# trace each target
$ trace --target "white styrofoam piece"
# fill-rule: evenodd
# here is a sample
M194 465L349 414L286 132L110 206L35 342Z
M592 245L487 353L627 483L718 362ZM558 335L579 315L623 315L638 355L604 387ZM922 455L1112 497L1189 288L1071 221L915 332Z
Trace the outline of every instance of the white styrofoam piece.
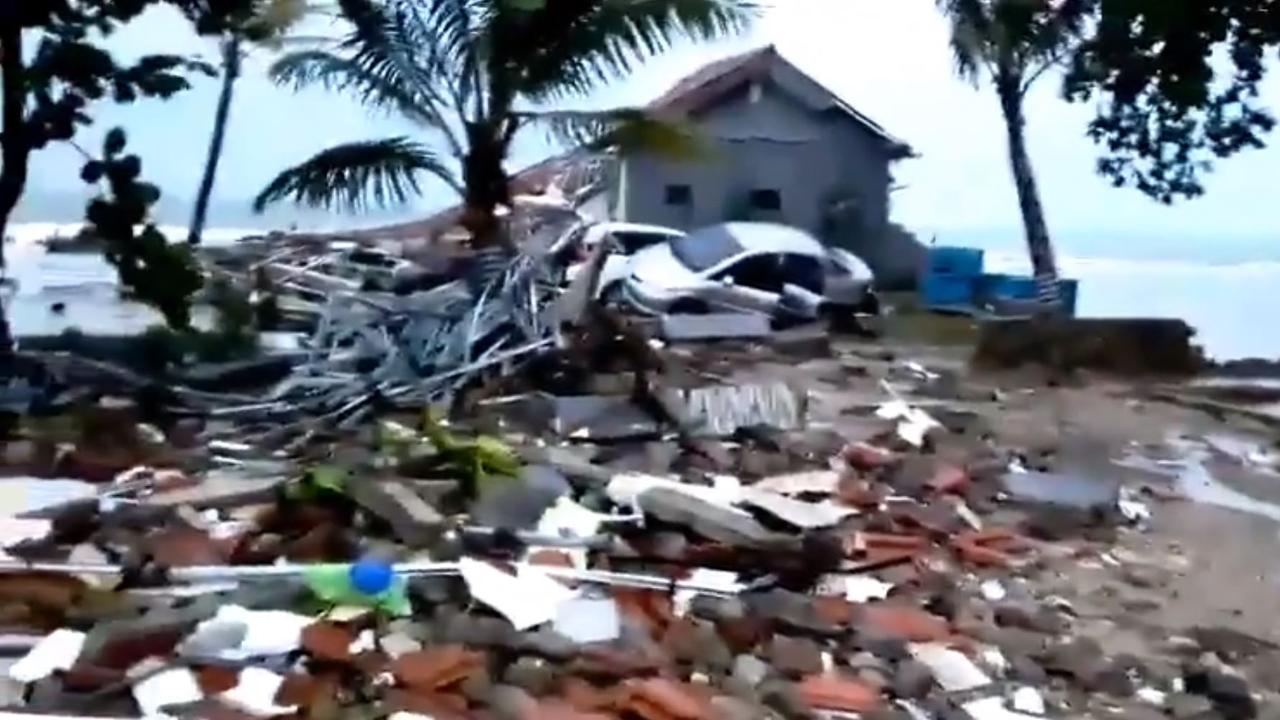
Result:
M188 667L178 667L161 671L136 683L132 688L133 696L145 718L168 717L161 711L165 706L190 703L200 701L205 697L199 686L196 676Z
M23 657L14 663L9 669L9 677L19 682L30 683L50 676L54 671L71 669L82 651L86 637L86 633L65 629L58 629L43 638Z
M930 668L938 685L948 692L954 692L970 690L990 684L991 678L966 656L939 643L919 643L910 645L910 653L917 660Z
M495 610L512 622L516 629L522 631L554 620L560 604L576 596L576 592L559 583L534 566L522 565L517 567L517 575L508 574L487 563L463 557L457 565L472 597Z

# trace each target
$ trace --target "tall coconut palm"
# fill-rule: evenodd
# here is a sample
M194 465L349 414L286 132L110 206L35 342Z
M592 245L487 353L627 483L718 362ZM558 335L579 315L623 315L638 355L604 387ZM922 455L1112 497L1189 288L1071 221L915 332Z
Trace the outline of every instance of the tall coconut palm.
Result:
M215 110L214 125L205 164L197 194L188 236L188 244L199 244L207 221L208 209L224 147L236 83L240 77L246 43L258 43L273 47L277 46L281 37L302 18L306 10L305 0L265 0L244 22L223 32L220 43L222 79L218 101Z
M352 209L401 202L420 192L420 181L433 175L461 195L464 205L463 222L477 248L505 245L497 209L510 203L509 179L504 167L514 138L523 129L540 126L571 140L682 152L689 149L687 132L633 110L594 112L543 112L536 109L548 102L578 96L630 71L639 60L665 50L678 35L707 40L743 29L755 13L749 0L338 0L351 29L335 48L300 51L281 58L270 71L278 82L299 87L316 84L353 93L366 105L387 109L426 131L425 141L396 137L338 145L280 173L256 198L257 209L288 197L310 206Z
M1053 248L1026 142L1025 97L1034 83L1065 59L1075 47L1093 6L1093 0L938 0L939 6L952 22L951 44L958 75L976 85L985 74L998 95L1007 133L1009 158L1019 202L1026 242L1039 288L1040 299L1050 306L1058 303L1058 272Z

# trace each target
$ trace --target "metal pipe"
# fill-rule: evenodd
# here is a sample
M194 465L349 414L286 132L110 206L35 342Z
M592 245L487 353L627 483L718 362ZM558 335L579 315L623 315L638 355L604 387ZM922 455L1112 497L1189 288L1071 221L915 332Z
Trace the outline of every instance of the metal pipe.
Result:
M744 588L740 583L730 591L721 584L707 584L657 576L537 565L537 569L553 577L565 580L609 586L666 591L685 590L714 595L735 595ZM168 574L171 579L185 583L206 583L218 581L248 581L301 578L309 571L323 567L335 568L348 567L345 563L325 564L297 564L230 566L196 566L171 569ZM123 573L123 568L117 565L96 564L26 563L18 561L0 561L0 571L32 571L94 575L113 575ZM460 573L458 562L416 562L392 564L393 571L400 577L457 577Z

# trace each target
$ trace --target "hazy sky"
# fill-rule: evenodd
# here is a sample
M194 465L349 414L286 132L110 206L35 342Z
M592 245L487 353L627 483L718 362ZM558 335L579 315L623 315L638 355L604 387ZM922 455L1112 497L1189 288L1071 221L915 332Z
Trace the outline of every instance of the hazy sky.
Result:
M647 101L681 76L710 59L772 41L789 59L916 148L922 157L901 163L895 172L901 188L894 196L894 218L927 237L938 231L985 229L1013 233L1018 226L1017 206L1007 167L1004 133L994 93L987 88L975 89L953 77L945 26L931 0L777 0L750 35L714 45L684 46L648 64L641 72L591 98L588 104L629 104ZM1091 109L1058 101L1058 79L1045 78L1029 101L1030 144L1051 226L1062 236L1221 238L1256 237L1280 246L1280 190L1273 178L1280 165L1280 147L1254 152L1226 161L1209 180L1207 197L1172 208L1160 206L1130 190L1115 190L1093 174L1096 152L1083 133ZM369 114L342 97L317 91L298 95L271 86L262 72L270 57L259 51L240 84L216 195L218 208L241 207L277 170L335 142L413 131ZM99 125L80 136L83 144L93 144L111 124L124 124L144 162L145 174L172 196L189 197L198 185L218 87L207 79L178 99L101 112ZM200 48L209 59L217 57L212 44L194 39L183 20L154 12L119 35L114 45L127 54ZM81 192L75 153L61 148L40 154L32 181L37 190ZM516 167L536 160L547 148L536 136L519 148ZM1263 93L1280 109L1280 76L1272 75ZM423 201L419 208L438 207L453 200L442 189Z

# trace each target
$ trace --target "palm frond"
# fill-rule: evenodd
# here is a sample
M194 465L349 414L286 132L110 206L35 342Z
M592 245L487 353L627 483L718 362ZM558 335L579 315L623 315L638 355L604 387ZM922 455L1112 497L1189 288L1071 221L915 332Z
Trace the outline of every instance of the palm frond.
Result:
M368 74L403 87L413 87L415 95L432 115L442 119L446 114L454 115L455 127L466 123L465 107L467 99L477 93L477 79L473 71L475 46L472 41L471 6L481 0L340 0L355 29L342 43L341 52ZM451 136L451 149L455 155L463 155L461 143Z
M1013 70L1015 76L1033 79L1057 63L1083 35L1097 0L937 0L938 6L952 23L951 44L957 72L963 78L976 82L981 71L998 66Z
M266 0L257 10L245 29L250 34L258 37L260 42L269 47L274 46L288 31L302 20L309 10L307 0Z
M461 119L467 117L467 108L472 99L483 94L484 84L481 74L480 44L481 28L491 14L487 7L490 0L392 0L398 4L399 11L413 18L407 27L411 42L424 61L426 69L447 89L439 95L441 102L447 102Z
M976 84L983 70L989 68L995 57L999 38L990 0L938 0L937 4L950 21L951 25L950 45L957 74L963 79Z
M1029 42L1033 56L1040 58L1056 57L1061 55L1064 48L1072 47L1084 37L1087 22L1092 18L1096 0L1040 0L1044 5L1035 18L1034 25L1030 32Z
M523 116L527 121L541 125L553 139L570 146L596 152L614 152L623 156L642 153L656 155L675 160L694 160L708 153L708 144L691 124L657 118L640 109L628 109L601 111L559 111L527 114Z
M399 112L408 118L433 127L443 124L442 119L431 113L418 98L413 97L414 88L393 84L394 77L380 76L368 72L353 60L324 50L303 50L287 54L272 64L267 74L276 83L298 90L311 86L319 86L329 90L350 92L365 106Z
M298 204L321 208L336 208L359 211L376 206L385 207L405 202L409 197L421 194L420 180L423 175L434 176L444 181L461 194L461 187L452 170L427 148L401 137L381 140L349 143L325 150L306 161L282 172L263 189L254 201L254 211L261 212L269 205L291 197Z
M746 28L759 11L753 0L650 0L626 2L615 0L580 0L576 2L546 2L539 9L523 10L514 4L504 5L491 21L492 45L503 66L515 72L521 92L535 101L586 93L605 81L626 75L642 60L666 50L681 36L701 40L728 36Z

